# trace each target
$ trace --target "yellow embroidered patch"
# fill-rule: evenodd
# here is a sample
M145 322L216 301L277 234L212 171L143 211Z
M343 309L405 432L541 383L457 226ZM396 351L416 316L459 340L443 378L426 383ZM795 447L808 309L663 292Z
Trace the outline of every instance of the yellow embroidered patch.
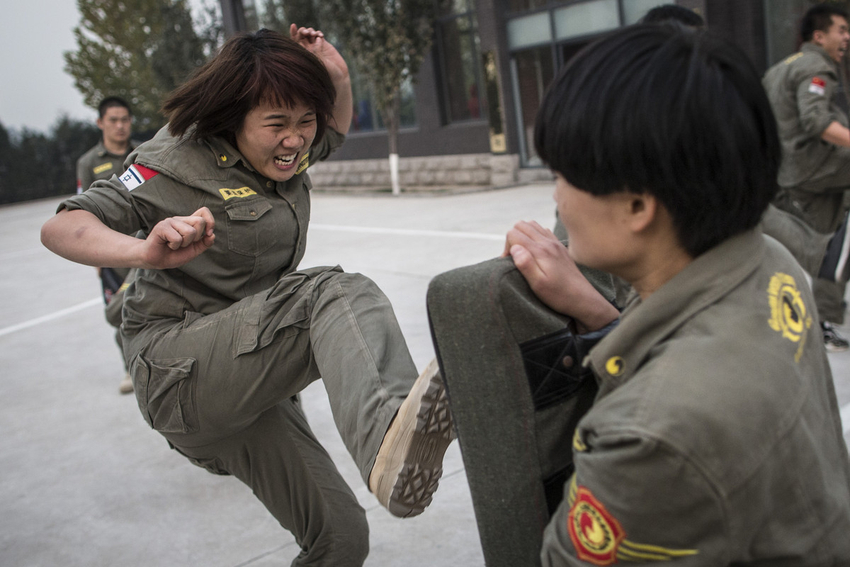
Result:
M310 166L309 157L309 152L304 155L300 161L297 169L295 175L299 174L306 170Z
M695 549L676 549L653 545L637 543L627 540L624 527L587 488L578 485L574 473L569 482L567 500L570 507L567 522L568 532L579 559L595 565L609 565L619 562L638 562L669 561L676 558L698 555L699 551Z
M805 343L806 332L813 324L811 316L807 314L807 310L793 277L787 274L777 272L772 276L767 290L771 316L768 321L769 326L774 330L781 333L782 337L800 345L794 359L799 362Z
M587 488L580 486L577 490L575 501L568 514L567 525L569 535L579 559L595 565L611 565L617 561L617 551L622 541L625 537L625 533L620 524L594 496Z
M578 429L576 429L574 434L573 441L573 447L575 451L580 452L585 452L588 448L581 438L580 433Z
M784 64L789 64L795 61L803 56L803 52L798 52L788 57L784 60Z
M617 552L617 558L622 561L633 562L669 561L675 558L691 556L699 554L698 550L688 549L672 549L651 545L634 543L624 539Z
M99 174L110 170L114 167L113 166L111 162L108 162L97 166L93 168L93 173L95 174Z
M248 186L235 189L223 188L219 189L219 191L225 201L232 198L242 198L250 196L256 195L256 192L252 190Z
M619 376L623 374L625 370L625 362L623 358L619 356L615 356L608 359L605 365L605 368L608 373L613 376Z

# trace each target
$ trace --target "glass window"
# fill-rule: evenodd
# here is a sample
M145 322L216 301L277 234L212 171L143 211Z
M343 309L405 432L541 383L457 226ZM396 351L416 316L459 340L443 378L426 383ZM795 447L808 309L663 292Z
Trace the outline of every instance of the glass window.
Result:
M514 13L526 11L543 7L548 3L547 0L508 0L508 10L510 13Z
M439 48L444 115L446 122L482 119L485 115L481 86L481 71L476 20L473 14L466 14L461 16L445 18L437 24L438 28L437 33Z
M606 31L619 27L619 12L617 0L595 0L591 2L585 2L564 7L554 11L556 39L563 39L587 35Z
M670 3L669 1L661 0L623 0L624 25L630 25L636 23L645 16L648 11L658 6Z
M518 49L546 42L550 42L552 38L549 12L543 12L510 20L507 25L508 45L510 49Z
M803 14L812 5L802 0L772 0L769 4L765 3L764 12L767 41L767 62L770 67L798 50L800 35L800 24Z
M368 132L385 130L385 126L379 108L375 102L370 85L365 76L357 71L356 65L352 59L346 58L348 63L352 86L353 102L353 114L350 132ZM415 98L412 82L409 78L402 85L400 90L401 96L400 128L416 126L415 105Z
M534 48L517 53L514 58L516 78L516 85L519 101L522 130L521 134L524 138L525 151L524 162L528 165L543 165L533 146L533 131L536 116L546 88L552 80L554 75L554 69L551 49L549 45L542 47Z

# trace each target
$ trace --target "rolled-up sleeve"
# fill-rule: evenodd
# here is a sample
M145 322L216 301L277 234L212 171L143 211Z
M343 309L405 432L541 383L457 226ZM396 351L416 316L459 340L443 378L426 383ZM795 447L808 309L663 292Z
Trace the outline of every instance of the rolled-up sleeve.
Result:
M121 183L115 175L109 180L95 181L90 188L82 193L60 203L57 212L64 210L84 210L95 215L100 221L113 230L126 234L133 234L145 228L145 223L134 203L130 193Z

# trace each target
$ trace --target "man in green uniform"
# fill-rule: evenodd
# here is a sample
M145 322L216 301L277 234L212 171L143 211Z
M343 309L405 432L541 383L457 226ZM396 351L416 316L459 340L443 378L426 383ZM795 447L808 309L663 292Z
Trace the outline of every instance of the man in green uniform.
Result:
M776 193L781 146L770 105L749 59L731 44L678 26L636 26L604 39L579 54L552 83L542 103L535 130L536 151L555 172L557 208L571 239L568 249L538 223L519 223L507 236L507 249L536 296L547 306L574 319L579 329L594 331L617 319L605 297L590 293L576 262L625 278L636 293L615 327L584 359L600 386L595 402L579 422L573 437L574 474L564 487L564 498L546 528L541 557L544 567L663 562L678 565L850 565L850 466L832 378L804 271L785 248L760 232L761 217Z
M102 133L102 138L96 145L80 157L77 162L77 194L84 192L97 180L106 180L124 171L124 162L136 145L131 141L132 121L132 114L128 103L117 96L112 96L104 98L99 104L97 124ZM131 270L124 268L100 267L97 271L102 283L107 321L118 330L121 323L121 308L123 301L124 282ZM125 374L119 385L119 390L123 395L133 392L133 385L125 364ZM116 331L116 341L121 350L121 335Z
M844 219L847 209L845 202L850 184L850 134L848 117L836 102L839 86L839 63L844 56L850 37L846 12L833 5L817 5L806 12L801 25L801 34L804 41L799 52L772 67L764 76L763 82L776 117L783 149L783 158L778 177L781 189L776 201L777 207L797 216L818 232L828 234L835 232ZM836 332L832 325L844 323L844 284L815 278L812 285L826 346L831 350L846 350L850 343Z

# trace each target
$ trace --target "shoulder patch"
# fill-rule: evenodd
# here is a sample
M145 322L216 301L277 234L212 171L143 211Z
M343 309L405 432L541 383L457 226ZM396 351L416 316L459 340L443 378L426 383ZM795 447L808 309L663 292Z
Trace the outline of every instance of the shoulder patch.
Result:
M301 173L307 169L310 165L309 158L309 152L307 152L302 158L299 163L299 165L295 173L296 175Z
M128 191L132 191L141 185L146 181L159 174L158 172L138 164L134 164L129 167L119 178L122 183Z
M568 500L571 505L567 521L568 532L579 559L595 565L605 566L620 562L666 562L676 558L698 555L698 549L673 549L660 546L636 543L626 539L626 533L619 521L611 515L602 503L598 501L586 487L576 485L575 474L570 481Z
M780 333L782 337L794 343L800 343L795 356L795 361L799 362L805 343L806 332L813 324L811 315L807 313L806 306L797 287L793 277L785 273L777 272L772 276L767 290L771 316L768 321L770 328Z
M812 80L809 86L808 91L811 93L816 94L822 96L825 94L825 90L826 84L825 80L821 78L816 76Z
M597 500L587 488L579 486L576 493L576 497L568 515L568 532L579 559L600 566L611 565L617 561L617 550L625 537L625 533L618 521L608 512L604 505Z

